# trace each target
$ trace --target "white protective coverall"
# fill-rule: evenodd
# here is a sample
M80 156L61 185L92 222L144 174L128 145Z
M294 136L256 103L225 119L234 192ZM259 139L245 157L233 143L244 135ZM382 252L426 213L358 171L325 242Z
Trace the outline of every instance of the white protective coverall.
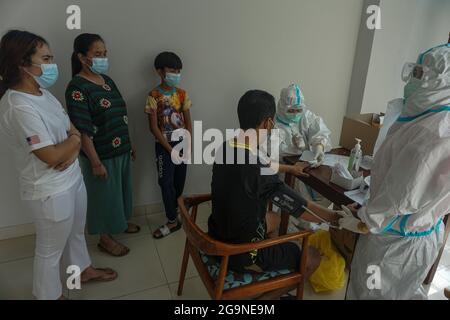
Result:
M286 88L282 89L277 107L277 113L275 119L275 129L278 129L279 135L279 159L272 158L272 160L281 163L284 156L300 156L304 150L309 150L313 152L317 161L317 166L321 164L325 152L329 152L332 148L331 139L331 132L326 125L323 119L312 112L306 106L304 96L299 85L293 84ZM327 207L332 203L319 194L314 190L296 178L294 189L300 193L305 199L316 202L323 206ZM319 226L313 223L291 217L291 220L298 226L305 229L311 229L316 230ZM301 113L291 114L289 110L294 110L301 111Z
M357 244L352 264L347 299L421 299L426 297L422 284L432 265L436 260L443 238L443 217L450 212L450 44L431 49L418 57L418 66L426 70L417 87L417 80L411 78L407 86L416 81L415 90L404 90L409 92L404 101L404 107L400 116L392 126L375 156L371 179L370 198L367 205L359 210L358 216L368 227L371 233L360 238Z
M299 155L305 150L313 150L315 146L322 145L324 148L323 152L328 152L332 149L331 140L331 132L326 125L322 118L307 109L302 91L298 85L294 84L282 90L279 102L278 101L276 120L275 122L276 128L280 130L280 156ZM301 110L300 119L289 119L289 109L296 109Z
M319 166L323 157L323 153L331 151L332 147L331 140L331 132L326 125L323 119L307 109L304 97L300 87L292 83L289 87L282 89L277 107L277 112L275 120L275 128L279 130L279 146L280 162L286 156L301 155L303 151L308 150L312 151L316 156L322 158L318 163ZM301 182L300 180L296 179L295 188L306 199L317 202L324 206L329 206L330 202L312 189ZM288 112L292 109L300 110L302 112L297 114L296 119ZM313 224L304 224L303 227L307 228L311 228Z

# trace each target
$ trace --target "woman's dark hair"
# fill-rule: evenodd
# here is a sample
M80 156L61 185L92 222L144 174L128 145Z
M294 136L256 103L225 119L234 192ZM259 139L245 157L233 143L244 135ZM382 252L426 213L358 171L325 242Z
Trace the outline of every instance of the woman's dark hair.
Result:
M154 62L154 66L156 70L164 69L165 67L175 69L179 69L181 70L183 66L181 60L179 56L172 52L162 52L156 57Z
M2 38L0 42L0 99L6 91L6 90L18 84L21 80L22 73L20 69L21 66L30 66L32 62L31 58L36 52L38 47L48 43L45 39L35 34L26 31L10 30Z
M82 65L80 59L79 61L78 54L80 53L85 56L90 49L93 43L100 41L104 42L100 35L96 34L84 33L77 36L74 41L72 57L71 56L72 73L72 77L79 73L82 69Z
M270 94L264 91L258 90L252 90L247 92L243 95L239 101L238 106L238 116L240 124L240 128L244 130L252 129L256 129L263 121L269 118L274 118L276 111L276 106L274 97Z

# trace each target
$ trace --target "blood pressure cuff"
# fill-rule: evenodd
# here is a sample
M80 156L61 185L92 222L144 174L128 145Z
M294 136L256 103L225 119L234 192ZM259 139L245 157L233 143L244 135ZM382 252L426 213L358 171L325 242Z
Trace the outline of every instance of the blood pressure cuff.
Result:
M283 211L287 212L291 215L297 218L302 215L306 210L302 207L307 207L307 201L298 193L284 183L278 185L276 189L271 193L270 199L273 203Z

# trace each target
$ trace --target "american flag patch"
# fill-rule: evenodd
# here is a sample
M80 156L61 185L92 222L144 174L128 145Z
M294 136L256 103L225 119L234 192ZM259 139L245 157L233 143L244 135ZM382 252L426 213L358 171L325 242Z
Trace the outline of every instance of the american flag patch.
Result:
M37 135L33 135L35 136L28 137L26 138L27 142L30 146L37 144L41 142L39 136Z

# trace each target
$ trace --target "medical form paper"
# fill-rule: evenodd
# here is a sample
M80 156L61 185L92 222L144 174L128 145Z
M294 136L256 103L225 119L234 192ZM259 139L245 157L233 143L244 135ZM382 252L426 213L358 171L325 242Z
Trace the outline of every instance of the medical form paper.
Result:
M348 156L337 155L331 154L325 154L324 160L322 164L323 165L331 167L334 167L335 164L339 163L345 167L347 167L348 166L349 158ZM314 153L311 151L307 150L302 153L302 154L299 161L310 162L314 161Z

